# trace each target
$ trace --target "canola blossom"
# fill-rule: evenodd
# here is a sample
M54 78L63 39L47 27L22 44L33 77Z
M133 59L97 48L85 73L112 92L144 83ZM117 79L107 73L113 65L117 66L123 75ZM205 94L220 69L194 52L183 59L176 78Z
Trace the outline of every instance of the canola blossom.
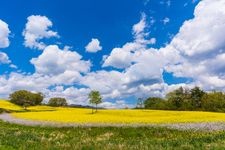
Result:
M225 113L206 112L196 111L169 111L159 110L123 109L102 109L97 112L98 113L92 114L92 109L74 108L53 107L45 106L36 106L28 107L28 111L26 111L21 107L4 100L0 100L0 108L14 112L11 113L14 117L23 119L41 121L47 121L63 123L74 123L83 124L87 123L94 124L136 124L169 123L178 123L201 122L225 122Z
M29 120L46 121L66 123L74 123L83 124L87 123L94 124L137 124L166 123L176 123L199 122L225 122L225 113L204 112L198 111L174 111L152 110L141 110L133 109L111 110L98 110L98 112L94 114L91 113L91 109L71 108L56 108L44 106L38 106L34 107L29 108L36 111L25 112L23 113L13 113L12 115L17 118L27 119Z
M21 108L23 107L21 107L17 105L13 104L6 100L0 100L0 108L4 109L5 110L18 111L24 110Z

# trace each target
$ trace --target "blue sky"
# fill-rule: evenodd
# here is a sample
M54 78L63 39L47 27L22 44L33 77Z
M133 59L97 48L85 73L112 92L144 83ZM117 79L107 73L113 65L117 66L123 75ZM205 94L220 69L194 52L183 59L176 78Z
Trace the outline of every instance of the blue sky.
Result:
M23 46L24 39L22 33L27 20L27 17L33 15L42 15L48 17L53 23L53 29L59 33L61 38L57 39L49 43L53 44L56 42L63 43L59 45L70 45L86 59L91 59L94 64L92 70L101 69L101 64L102 56L108 54L115 46L121 46L128 41L132 41L132 33L131 35L132 26L140 20L141 13L145 13L149 16L148 20L154 19L155 23L150 28L151 36L157 38L157 43L152 46L158 48L164 45L165 43L170 41L169 36L176 34L184 21L192 17L194 8L197 3L187 2L188 1L171 2L170 6L168 6L167 1L162 1L154 0L150 2L138 0L131 1L127 0L119 1L121 0L107 1L100 0L94 1L90 0L78 1L67 0L65 1L57 0L45 2L45 0L35 1L26 0L22 2L8 1L4 1L0 8L1 19L8 23L11 31L12 31L10 40L11 44L6 50L11 59L22 71L29 72L34 72L34 67L28 62L31 58L40 54L40 51L31 51ZM84 48L86 45L93 37L100 40L104 50L96 54L91 54L85 53ZM166 18L170 18L170 22L165 26L162 20ZM0 72L10 71L6 67ZM187 3L189 4L185 7L183 6Z
M9 93L21 89L44 92L47 101L48 97L59 96L67 98L70 103L88 104L87 95L91 90L98 90L102 93L104 100L103 107L118 107L133 106L138 97L163 96L169 91L181 86L189 88L197 85L206 90L223 90L225 86L224 82L224 68L222 64L215 68L213 64L223 61L224 38L220 34L224 31L223 20L223 15L218 20L218 14L223 14L224 2L220 0L213 1L205 0L200 1L196 0L122 0L105 1L101 0L80 0L76 1L68 0L41 0L37 1L31 0L15 1L9 0L1 2L0 8L0 97L7 98ZM207 32L212 29L212 33Z

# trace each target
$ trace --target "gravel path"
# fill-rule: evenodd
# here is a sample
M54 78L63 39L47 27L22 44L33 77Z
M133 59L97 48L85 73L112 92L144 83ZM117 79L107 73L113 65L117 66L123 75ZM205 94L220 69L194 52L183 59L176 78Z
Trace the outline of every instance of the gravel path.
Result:
M195 123L185 123L157 124L110 124L93 124L87 123L89 124L68 123L62 123L43 121L35 121L23 119L16 118L11 115L12 114L7 113L4 113L0 114L0 119L6 122L23 125L30 126L37 126L63 127L122 127L126 126L139 127L143 126L154 127L166 127L174 129L185 130L189 130L200 131L198 130L207 131L212 131L225 130L225 122L213 122Z

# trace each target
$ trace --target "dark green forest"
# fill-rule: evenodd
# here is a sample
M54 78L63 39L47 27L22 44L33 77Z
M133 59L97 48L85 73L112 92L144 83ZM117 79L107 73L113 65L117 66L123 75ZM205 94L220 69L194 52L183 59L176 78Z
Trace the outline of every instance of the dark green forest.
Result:
M186 89L182 87L179 88L169 93L168 93L165 98L155 97L150 97L144 101L144 107L147 109L168 110L178 110L199 111L210 111L221 112L225 112L225 94L222 92L215 91L207 92L204 91L198 87L195 87L191 89Z

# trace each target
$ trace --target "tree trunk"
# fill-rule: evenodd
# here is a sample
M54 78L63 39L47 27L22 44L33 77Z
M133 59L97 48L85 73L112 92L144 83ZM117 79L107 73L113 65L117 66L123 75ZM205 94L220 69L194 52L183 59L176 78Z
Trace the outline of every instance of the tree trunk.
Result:
M97 111L97 103L96 105L96 113Z

